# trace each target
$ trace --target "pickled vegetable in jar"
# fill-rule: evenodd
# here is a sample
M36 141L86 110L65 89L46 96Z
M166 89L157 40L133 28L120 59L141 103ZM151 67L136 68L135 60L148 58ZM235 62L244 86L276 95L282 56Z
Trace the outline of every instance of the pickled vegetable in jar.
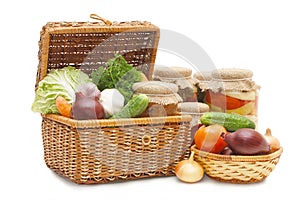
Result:
M171 83L176 84L178 87L178 94L180 95L184 102L197 102L197 89L191 76L192 74L192 70L188 68L180 67L158 67L154 69L153 80L155 81L159 81Z
M212 79L209 83L204 86L206 90L204 102L210 106L211 111L214 111L230 113L235 113L246 116L247 116L257 123L258 98L260 86L255 83L252 79L253 75L252 71L245 69L227 68L212 71Z
M162 117L167 116L176 115L177 107L178 103L182 102L182 98L178 95L178 87L176 84L163 82L159 81L147 81L145 82L138 82L134 84L132 88L134 92L134 95L140 94L144 94L148 97L149 101L148 108L141 115L141 117Z
M193 74L194 81L197 88L197 101L200 102L204 102L205 98L206 91L201 87L204 85L208 84L212 77L211 76L211 71L204 71L200 72L198 71Z

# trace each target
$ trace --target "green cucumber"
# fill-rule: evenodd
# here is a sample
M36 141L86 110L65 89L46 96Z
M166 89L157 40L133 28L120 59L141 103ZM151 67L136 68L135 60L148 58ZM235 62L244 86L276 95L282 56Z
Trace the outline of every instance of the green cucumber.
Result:
M111 117L111 119L128 118L132 118L137 117L143 113L147 108L149 103L149 101L148 97L144 94L138 94L130 99L128 103L117 113Z
M200 120L202 124L207 125L218 124L223 126L227 131L232 132L242 128L248 128L255 129L256 126L254 122L246 117L238 114L217 112L206 112L208 113L204 113L201 117Z

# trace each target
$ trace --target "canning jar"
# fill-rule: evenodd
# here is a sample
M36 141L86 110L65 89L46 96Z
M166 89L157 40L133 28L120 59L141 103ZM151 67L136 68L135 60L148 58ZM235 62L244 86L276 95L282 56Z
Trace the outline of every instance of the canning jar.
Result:
M208 84L211 79L212 79L211 75L211 71L201 71L203 72L198 71L193 74L194 82L197 89L197 101L200 102L204 102L205 98L205 89L202 88L204 84L205 85Z
M178 103L182 102L182 98L177 94L178 90L178 86L172 83L168 83L159 81L149 81L145 82L138 82L133 85L134 94L146 94L149 100L149 103L147 108L146 111L141 114L141 117L161 117L165 116L176 115L177 107Z
M202 115L206 112L209 112L209 107L207 104L199 102L181 102L183 103L178 103L177 110L178 115L191 115L192 117L191 125L190 126L192 127L200 123L200 119Z
M182 67L157 67L154 69L153 80L171 83L176 84L178 87L178 94L180 95L184 102L190 102L197 101L197 89L195 86L194 81L192 77L192 70L188 68Z
M205 98L204 102L210 106L211 111L217 111L229 113L235 113L246 116L250 118L257 123L258 99L260 86L255 83L252 79L254 73L250 70L245 69L229 68L225 68L212 71L212 78L210 82L205 85L199 85L206 90Z

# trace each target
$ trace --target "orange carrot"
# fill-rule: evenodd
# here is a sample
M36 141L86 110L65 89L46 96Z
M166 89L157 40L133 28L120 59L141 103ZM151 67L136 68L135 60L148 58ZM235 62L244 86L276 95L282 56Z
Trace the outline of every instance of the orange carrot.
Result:
M59 95L56 99L56 105L59 112L62 116L68 117L70 118L71 109L72 107L64 97L60 96Z

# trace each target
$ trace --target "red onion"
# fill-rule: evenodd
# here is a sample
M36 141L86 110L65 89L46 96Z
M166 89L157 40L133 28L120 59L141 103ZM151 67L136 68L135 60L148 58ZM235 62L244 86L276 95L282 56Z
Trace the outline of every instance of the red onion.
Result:
M101 92L100 91L94 83L87 83L83 85L80 88L79 92L81 92L84 96L89 97L95 97L99 100L101 96Z
M82 94L84 93L78 92L75 93L76 97L74 104L73 102L71 113L72 118L80 120L95 119L103 119L104 117L104 111L103 107L99 102L98 96L90 97L92 96L86 96Z
M266 154L270 152L270 148L269 145L263 135L252 129L248 128L243 128L231 133L225 134L224 137L225 142L227 143L229 148L233 151L234 154L239 155L253 155Z

